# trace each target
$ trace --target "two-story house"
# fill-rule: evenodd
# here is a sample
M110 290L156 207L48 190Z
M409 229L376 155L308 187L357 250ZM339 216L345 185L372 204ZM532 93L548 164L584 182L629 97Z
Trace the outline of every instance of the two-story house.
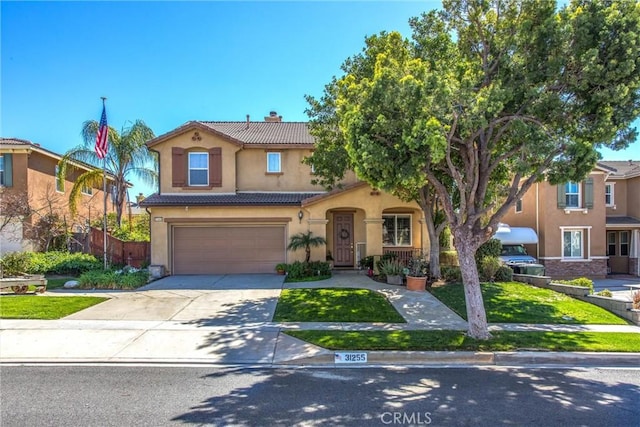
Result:
M547 182L536 183L503 219L508 225L533 228L538 234L539 244L526 247L530 254L537 257L545 266L546 274L556 278L585 276L595 278L605 277L609 273L640 275L638 268L638 246L640 242L640 162L613 162L603 161L598 164L583 182L570 182L559 185L552 185Z
M8 252L37 249L38 221L55 215L67 225L68 230L74 231L85 230L88 222L103 217L104 205L102 188L87 188L82 191L82 199L78 206L78 214L72 217L68 205L68 196L75 180L83 171L90 170L92 166L85 164L75 164L75 170L70 170L65 180L57 178L58 164L62 156L44 148L37 144L26 140L14 138L0 138L0 184L2 191L0 198L0 217L8 214L7 209L11 198L27 203L31 215L26 217L12 218L0 232L0 255ZM107 211L113 211L113 205L109 196Z
M408 203L357 180L352 172L345 179L342 188L328 192L312 183L313 171L301 161L314 150L314 140L304 122L284 122L273 112L262 121L216 122L192 121L148 142L148 148L158 153L160 173L159 192L147 198L140 204L151 213L151 264L165 267L167 274L273 273L276 264L304 259L304 251L291 252L286 249L292 235L309 231L328 240L326 247L312 249L312 260L325 260L330 252L335 267L357 268L359 260L366 255L380 255L387 251L414 253L428 247L428 235L422 219L422 212L416 202Z

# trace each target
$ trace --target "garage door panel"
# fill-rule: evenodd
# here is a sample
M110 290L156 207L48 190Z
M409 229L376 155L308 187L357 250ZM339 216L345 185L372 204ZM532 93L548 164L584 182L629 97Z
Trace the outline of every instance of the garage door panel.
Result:
M270 273L274 271L275 264L285 262L285 226L191 227L185 227L175 226L173 233L173 268L175 274L222 274L245 273Z

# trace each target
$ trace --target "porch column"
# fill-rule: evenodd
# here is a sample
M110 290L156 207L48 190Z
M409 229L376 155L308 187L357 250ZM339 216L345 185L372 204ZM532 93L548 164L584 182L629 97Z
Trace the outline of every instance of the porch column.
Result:
M385 221L381 218L367 218L363 220L366 225L366 256L375 255L382 255L383 253L382 230L382 226Z
M323 237L326 241L327 237L326 232L328 221L327 219L308 219L309 231L311 231L313 236L318 236ZM320 261L324 262L326 259L326 253L328 249L325 244L319 247L311 247L311 261Z

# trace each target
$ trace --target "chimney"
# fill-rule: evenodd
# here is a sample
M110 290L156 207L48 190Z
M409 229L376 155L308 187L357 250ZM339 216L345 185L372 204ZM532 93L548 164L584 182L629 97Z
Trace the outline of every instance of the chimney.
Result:
M281 122L282 120L282 116L278 116L277 112L275 111L270 111L269 116L267 116L264 118L265 122Z
M248 113L246 116L246 129L249 129L250 120L250 116Z

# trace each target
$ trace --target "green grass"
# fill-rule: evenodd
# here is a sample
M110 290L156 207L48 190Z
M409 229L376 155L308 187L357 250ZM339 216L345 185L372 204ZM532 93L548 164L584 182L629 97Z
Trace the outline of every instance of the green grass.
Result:
M287 289L282 292L274 316L274 321L285 322L370 322L405 323L404 319L386 299L382 294L365 289L337 288L315 288L313 289Z
M572 298L563 294L550 290L515 282L505 283L485 283L481 284L483 299L489 323L523 323L546 324L628 324L627 321L598 306ZM432 288L432 294L466 320L466 308L462 284L449 284Z
M109 298L95 297L56 297L29 295L5 295L0 298L0 318L9 319L34 319L45 320L58 319L69 315L104 301Z
M568 333L564 332L521 332L501 331L492 333L493 338L487 341L475 340L466 336L465 332L447 330L439 331L336 331L304 330L306 331L286 331L287 334L322 347L333 350L373 350L422 351L505 351L528 350L566 351L617 352L640 352L640 333L585 332Z
M47 290L62 288L64 284L68 281L73 280L77 280L77 277L71 276L45 276L47 280Z

